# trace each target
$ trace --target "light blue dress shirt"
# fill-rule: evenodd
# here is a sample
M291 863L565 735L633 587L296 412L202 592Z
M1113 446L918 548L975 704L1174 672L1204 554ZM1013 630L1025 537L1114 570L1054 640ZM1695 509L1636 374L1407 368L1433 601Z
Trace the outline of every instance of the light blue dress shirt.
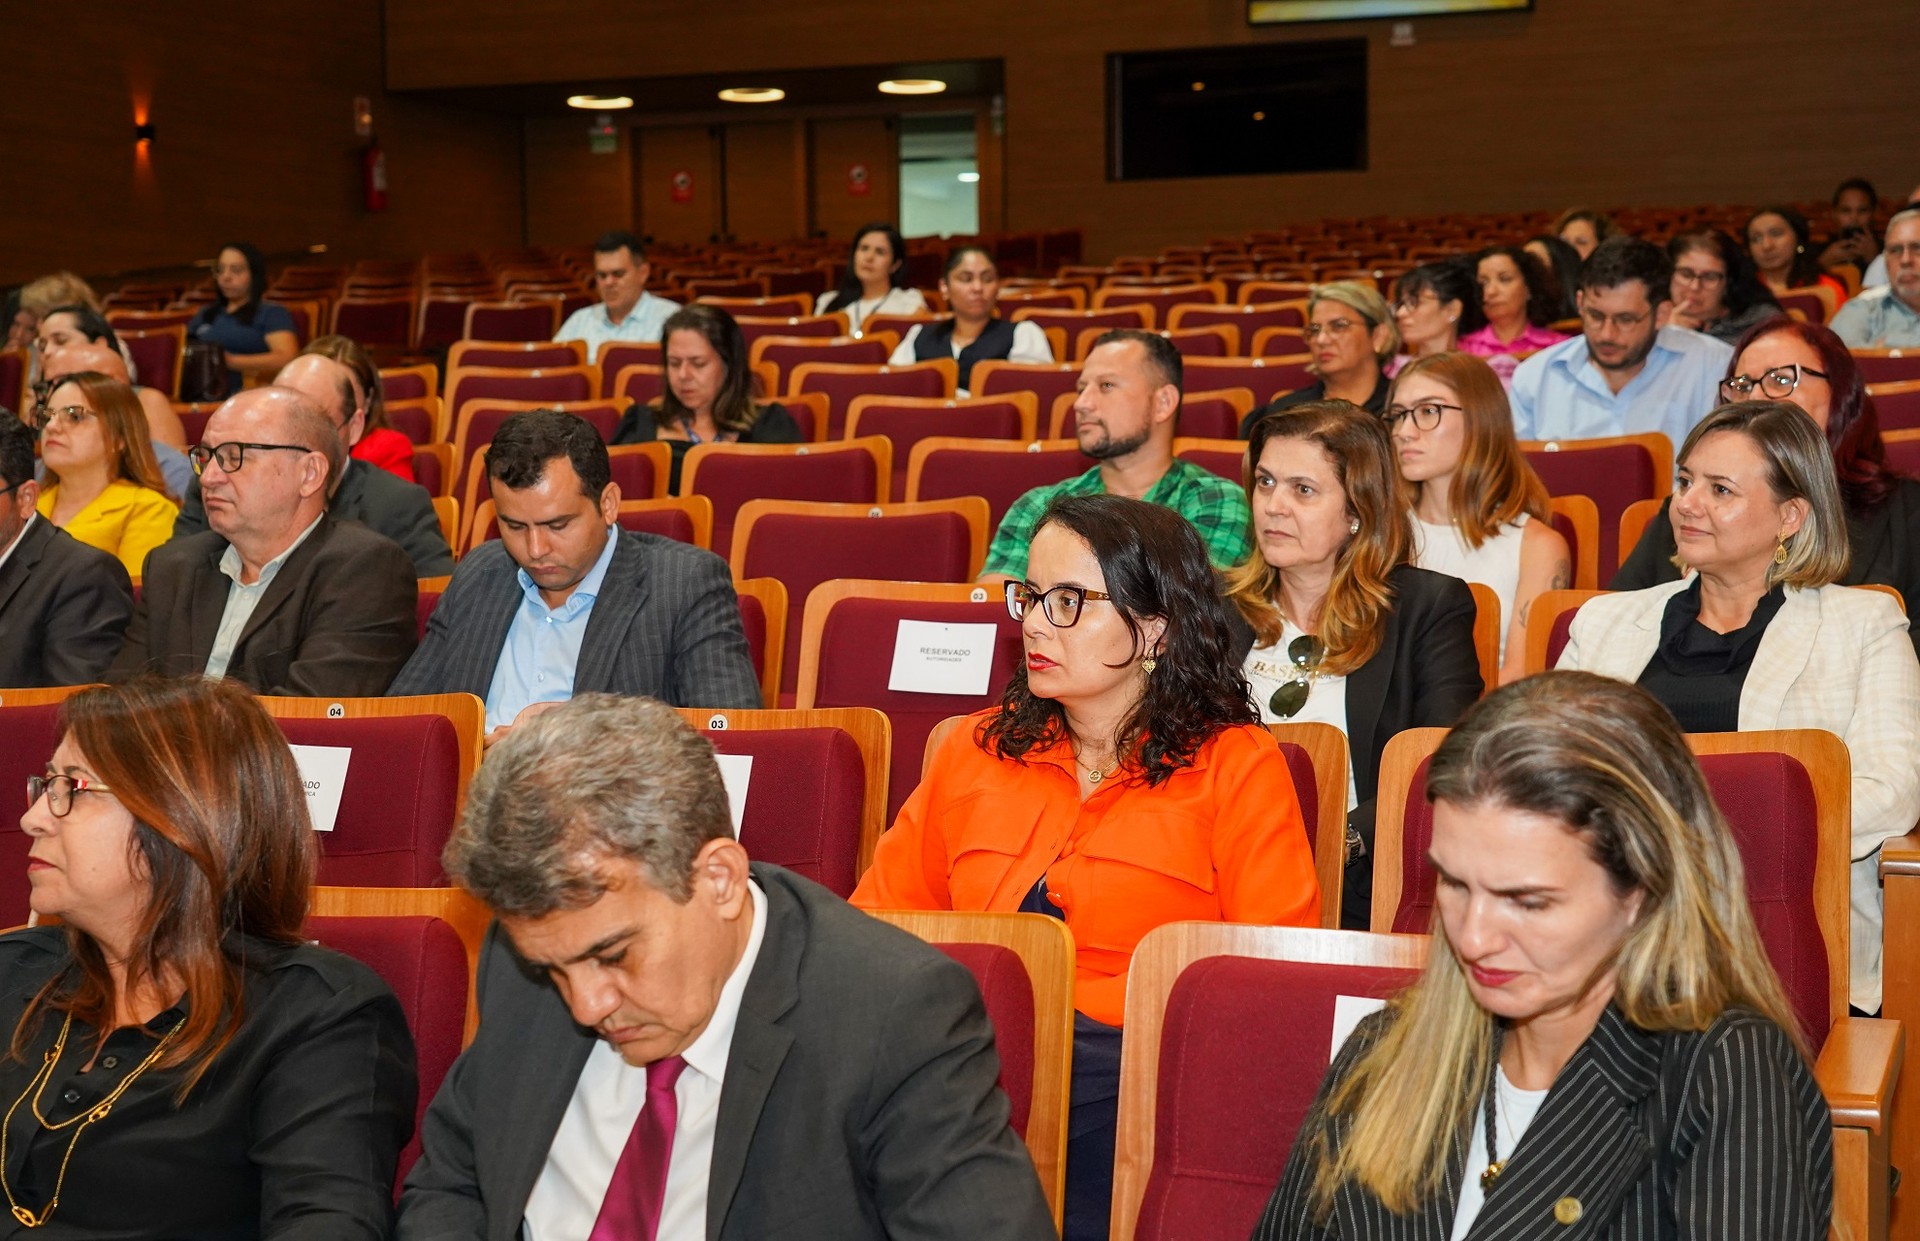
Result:
M604 303L584 307L569 316L554 337L555 341L581 340L586 342L589 362L597 362L600 347L611 340L633 343L659 342L664 322L681 307L679 303L653 296L643 290L640 299L626 317L617 324L612 321Z
M611 530L603 550L590 570L559 608L548 608L537 585L522 568L516 575L524 597L512 620L486 698L486 728L490 730L512 724L522 710L533 703L566 701L571 697L581 648L590 617L618 540Z
M1601 370L1591 360L1585 336L1577 336L1530 356L1515 369L1510 393L1516 436L1523 440L1587 439L1658 431L1666 434L1677 450L1693 426L1719 404L1718 388L1733 355L1732 346L1704 334L1671 325L1660 329L1641 371L1616 395Z
M1920 313L1894 296L1890 286L1883 285L1863 292L1844 303L1828 326L1851 349L1874 348L1908 348L1920 346Z

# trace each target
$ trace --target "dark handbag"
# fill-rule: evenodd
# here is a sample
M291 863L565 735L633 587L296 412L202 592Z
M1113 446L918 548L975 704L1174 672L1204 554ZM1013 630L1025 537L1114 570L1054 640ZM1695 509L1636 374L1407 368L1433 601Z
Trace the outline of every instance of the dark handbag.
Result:
M182 400L196 403L222 400L227 396L228 382L228 371L223 347L213 342L199 339L190 339L186 342L182 365L180 391Z

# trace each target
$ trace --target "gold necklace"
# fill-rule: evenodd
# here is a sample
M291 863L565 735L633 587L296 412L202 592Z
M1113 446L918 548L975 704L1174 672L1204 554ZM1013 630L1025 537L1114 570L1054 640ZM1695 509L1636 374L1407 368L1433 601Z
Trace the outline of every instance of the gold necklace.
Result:
M158 1061L185 1023L184 1018L163 1036L143 1062L124 1078L106 1098L91 1108L57 1124L48 1122L40 1110L42 1095L62 1054L70 1030L72 1015L70 1011L66 1016L54 1047L44 1054L42 1067L0 1121L0 1190L4 1190L12 1214L20 1224L29 1229L43 1226L50 1220L57 1207L70 1160L78 1141L88 1126L107 1117L116 1102L136 1080ZM43 1128L53 1132L78 1124L62 1159L53 1192L46 1206L37 1214L17 1202L6 1179L8 1129L19 1105L27 1100L32 1095L31 1111Z
M1089 783L1096 786L1111 776L1118 770L1119 764L1117 760L1110 766L1104 769L1094 765L1089 764L1082 760L1076 750L1074 754L1074 760L1077 766L1086 771Z

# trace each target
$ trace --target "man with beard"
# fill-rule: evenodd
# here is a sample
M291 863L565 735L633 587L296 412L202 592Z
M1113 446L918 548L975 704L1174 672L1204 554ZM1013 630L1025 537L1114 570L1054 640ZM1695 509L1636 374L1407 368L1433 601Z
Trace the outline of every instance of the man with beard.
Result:
M1694 424L1718 405L1718 386L1733 355L1731 346L1699 332L1669 325L1672 265L1662 248L1641 239L1621 236L1604 241L1584 263L1577 298L1584 334L1533 354L1514 371L1511 394L1516 434L1522 440L1583 439L1660 431L1678 446Z
M1082 367L1074 409L1076 438L1082 451L1099 463L1079 476L1025 493L1009 508L993 538L980 581L1024 578L1029 544L1047 506L1058 495L1114 494L1161 504L1178 512L1196 526L1216 567L1232 567L1251 553L1250 516L1243 488L1196 465L1173 458L1172 447L1181 401L1183 370L1180 354L1168 339L1154 333L1130 329L1107 332L1098 339Z

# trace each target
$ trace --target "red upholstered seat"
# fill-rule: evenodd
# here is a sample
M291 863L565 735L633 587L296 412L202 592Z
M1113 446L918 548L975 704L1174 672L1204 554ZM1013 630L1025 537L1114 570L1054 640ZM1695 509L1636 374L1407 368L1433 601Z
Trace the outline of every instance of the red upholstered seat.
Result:
M405 435L414 445L423 445L434 442L436 437L435 420L430 397L417 402L398 403L389 401L386 412L390 426ZM199 429L203 429L209 414L198 415ZM197 443L197 430L189 435L189 443Z
M1887 465L1896 472L1910 476L1920 476L1920 436L1909 439L1889 439L1885 441ZM1916 408L1916 425L1920 425L1920 408Z
M1081 452L1076 440L1034 441L1015 447L942 440L924 440L916 444L911 457L905 499L909 501L933 500L977 494L988 501L992 525L996 526L1014 501L1033 488L1057 483L1085 472L1096 463Z
M1179 413L1178 430L1181 436L1215 439L1233 439L1237 437L1242 414L1232 401L1217 397L1185 397Z
M1399 904L1393 915L1392 930L1397 933L1428 933L1431 926L1436 878L1426 856L1432 832L1431 806L1426 797L1425 785L1430 759L1422 758L1408 789L1402 823L1401 850L1402 887Z
M443 592L438 590L421 589L417 593L416 607L417 623L417 640L424 640L430 618L437 605Z
M764 604L760 599L743 592L737 595L738 608L751 659L756 669L763 669L769 633L769 618Z
M1570 640L1570 629L1578 609L1569 609L1556 616L1552 625L1548 641L1547 666L1550 669L1557 666L1560 657Z
M1182 437L1175 440L1175 457L1188 461L1238 485L1243 483L1246 464L1246 448L1244 442L1233 448L1224 440L1199 440L1189 441Z
M1920 428L1920 380L1901 384L1879 384L1870 392L1881 431L1888 432ZM1912 467L1908 465L1898 467L1902 472L1912 474ZM1890 456L1894 444L1889 443Z
M602 372L602 396L609 397L615 395L615 384L623 368L634 365L664 366L662 347L658 342L632 342L614 341L603 344L595 360Z
M1030 440L1034 433L1034 419L1026 395L1010 394L997 398L917 400L912 398L873 397L857 398L849 415L848 436L880 435L890 441L896 473L893 489L904 494L907 467L913 447L923 440L935 437L1012 440Z
M1001 1068L999 1083L1011 1103L1011 1127L1025 1140L1033 1098L1035 1011L1032 979L1017 953L1005 946L982 943L937 943L936 947L965 966L974 976L993 1027Z
M1314 842L1313 825L1318 821L1319 813L1318 786L1312 757L1303 746L1282 740L1279 745L1282 756L1286 760L1293 783L1303 822L1308 825L1308 836L1310 844Z
M844 433L846 414L855 396L880 395L928 398L955 396L955 367L951 359L907 366L853 365L805 361L786 372L785 384L793 393L820 392L830 398L826 439L839 439Z
M352 754L334 830L319 834L321 853L318 882L331 885L412 887L444 884L440 855L453 826L459 797L460 754L457 733L451 721L439 715L334 719L277 718L290 744L352 748Z
M796 367L806 363L826 363L877 366L887 363L892 350L885 339L866 339L849 336L828 336L820 338L766 334L751 345L752 361L772 364L776 375L776 390L784 392ZM834 392L832 386L804 389ZM850 395L865 395L864 390L857 390Z
M780 499L848 503L871 503L883 501L890 481L890 466L883 474L878 459L867 452L828 450L800 444L787 451L766 452L767 445L698 445L689 451L683 469L681 493L704 495L714 502L714 549L725 555L730 553L734 521L741 506L753 499Z
M443 469L440 457L423 446L416 445L413 451L412 460L415 481L433 496L450 495L451 480Z
M698 545L698 537L693 516L683 509L665 508L628 511L624 509L618 516L618 524L624 529L657 535L684 543Z
M0 816L0 927L17 927L28 921L30 888L26 872L26 857L32 841L21 829L19 819L27 778L42 774L59 741L58 722L60 708L55 704L0 707L0 789L10 790L14 811Z
M1185 387L1197 391L1244 388L1253 392L1256 405L1268 404L1280 394L1310 386L1316 379L1307 369L1308 358L1302 354L1289 357L1192 358L1185 363Z
M356 959L372 969L397 997L414 1040L418 1074L418 1090L413 1138L401 1151L395 1182L395 1195L421 1151L420 1120L462 1048L469 985L466 951L456 931L444 921L429 917L317 917L308 918L304 933L320 945Z
M462 342L449 359L450 366L521 370L574 366L581 364L581 354L575 343L543 341L523 342L488 341L483 343Z
M1134 1237L1140 1241L1242 1241L1259 1220L1329 1063L1336 998L1341 995L1387 998L1416 979L1415 971L1216 956L1191 963L1174 983L1162 1025L1154 1123L1153 1160Z
M463 336L467 310L473 303L471 298L452 296L430 296L422 303L419 315L418 335L414 347L424 351L443 349Z
M13 410L16 414L23 411L16 406L24 406L23 395L27 372L26 351L21 350L0 351L0 405Z
M704 733L721 754L751 754L754 760L741 824L740 841L756 860L777 864L817 882L844 897L850 895L856 882L866 781L864 761L851 735L837 728L744 729L736 726Z
M345 299L334 304L331 320L331 333L348 336L363 345L407 348L411 343L416 313L415 301L410 297Z
M171 399L178 396L177 386L184 346L184 328L173 328L148 331L118 333L119 338L133 359L139 385L156 389Z
M736 315L736 321L750 352L759 340L770 337L830 339L847 335L847 324L844 314L775 317L760 315Z
M1217 325L1228 325L1238 328L1242 350L1251 350L1255 334L1266 328L1296 328L1305 324L1304 306L1297 301L1259 303L1239 306L1212 306L1188 305L1177 307L1170 313L1168 326L1175 330Z
M1621 514L1633 502L1667 494L1671 485L1672 446L1668 445L1664 460L1646 444L1627 437L1603 441L1561 440L1551 449L1533 441L1523 445L1525 455L1552 495L1585 495L1593 500L1599 512L1598 561L1603 579L1610 576L1609 568L1619 564L1618 530ZM1666 437L1656 436L1663 445Z
M511 371L489 368L456 371L450 377L447 396L450 424L457 428L465 403L481 399L505 401L553 403L590 401L594 399L595 381L590 368L566 367L543 370Z
M1851 351L1862 379L1870 385L1920 379L1920 348L1864 349Z
M410 367L381 371L381 396L387 401L405 401L418 400L434 395L425 377Z
M504 303L473 303L468 306L463 337L472 340L524 342L551 339L559 327L561 304L558 300Z
M992 360L977 363L972 373L971 395L981 397L1010 392L1026 391L1036 394L1039 409L1050 411L1059 395L1076 391L1080 368L1078 363L1071 362L1031 364Z

